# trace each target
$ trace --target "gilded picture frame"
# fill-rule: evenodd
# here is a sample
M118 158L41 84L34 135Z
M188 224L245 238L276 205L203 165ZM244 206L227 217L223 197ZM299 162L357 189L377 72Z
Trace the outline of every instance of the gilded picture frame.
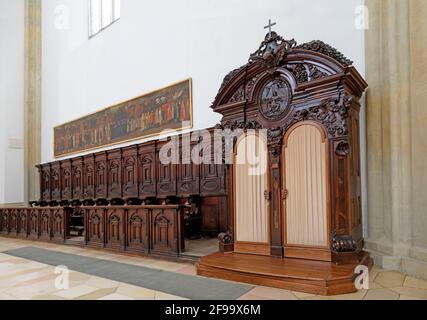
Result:
M54 127L53 139L54 157L59 158L104 148L133 141L142 140L156 136L168 130L182 131L193 128L192 78L184 80L119 103L81 117L71 121Z

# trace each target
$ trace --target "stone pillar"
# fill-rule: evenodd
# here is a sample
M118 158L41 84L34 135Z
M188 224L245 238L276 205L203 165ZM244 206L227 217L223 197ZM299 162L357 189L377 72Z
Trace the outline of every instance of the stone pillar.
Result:
M368 199L368 230L366 245L379 265L398 270L417 276L427 278L427 110L424 105L427 100L426 78L427 72L427 23L423 18L427 11L427 0L367 0L370 16L370 27L366 33L366 77L370 87L367 94Z
M39 164L41 160L41 40L41 0L25 0L25 91L24 119L25 137L24 165L25 171L25 202L39 199L39 176L35 165Z

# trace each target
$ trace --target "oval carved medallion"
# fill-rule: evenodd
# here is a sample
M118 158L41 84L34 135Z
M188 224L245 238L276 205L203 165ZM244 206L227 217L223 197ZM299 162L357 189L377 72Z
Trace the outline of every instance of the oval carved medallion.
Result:
M262 92L260 104L260 111L262 115L266 118L270 120L275 120L281 117L289 112L290 101L291 95L291 90L288 84L285 80L277 78L272 80L268 81L264 88Z

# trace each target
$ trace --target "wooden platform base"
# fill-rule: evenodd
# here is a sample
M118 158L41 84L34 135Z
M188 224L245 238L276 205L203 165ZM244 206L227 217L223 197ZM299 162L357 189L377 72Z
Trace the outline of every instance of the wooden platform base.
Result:
M335 263L297 259L285 259L270 257L245 254L231 253L216 253L202 258L197 265L197 271L198 275L208 277L247 283L251 284L278 288L321 295L332 295L352 293L357 291L354 284L355 276L354 271L358 264L336 265ZM367 252L362 252L361 255L360 265L364 265L371 269L373 265L373 261Z

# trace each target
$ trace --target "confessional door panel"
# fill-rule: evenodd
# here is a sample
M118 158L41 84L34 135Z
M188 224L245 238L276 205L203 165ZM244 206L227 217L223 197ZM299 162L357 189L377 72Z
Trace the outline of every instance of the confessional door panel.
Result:
M270 254L268 203L265 197L265 193L268 189L268 179L267 170L268 152L266 144L264 140L255 134L248 134L239 139L237 144L234 170L235 220L235 252L259 254L266 255Z
M285 256L291 257L312 258L329 260L327 250L329 246L328 208L327 139L321 127L308 123L304 123L292 129L285 139L285 145L283 154L285 190L283 190L285 215L284 223L285 243ZM313 248L324 249L324 252L313 250Z

